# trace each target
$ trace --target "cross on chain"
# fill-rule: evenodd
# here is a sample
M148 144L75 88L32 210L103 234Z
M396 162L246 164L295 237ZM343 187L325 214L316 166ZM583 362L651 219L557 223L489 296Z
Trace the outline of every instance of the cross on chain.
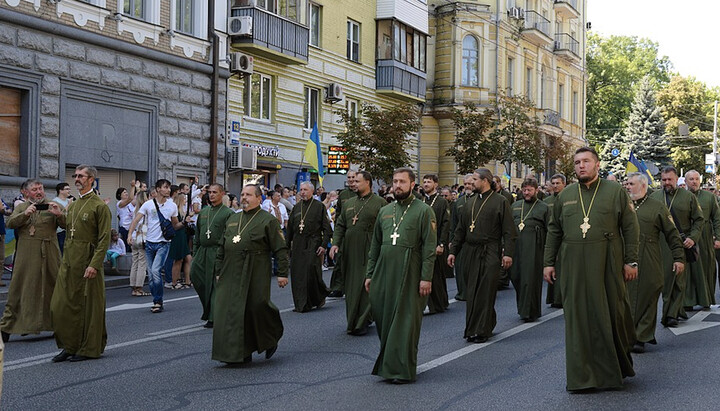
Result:
M588 231L591 227L591 226L589 223L589 219L588 217L584 217L583 219L584 223L580 225L581 231L582 229L583 238L585 238Z
M74 238L74 233L76 230L74 227L74 226L69 230L71 234L71 238Z
M207 239L210 239L211 235L211 229L210 231L209 227L205 233L207 237Z
M400 236L397 232L392 232L394 233L390 236L392 239L392 244L393 246L396 245L397 238L401 237Z
M352 219L352 225L355 225L358 219L358 217L356 214Z
M301 220L299 226L298 225L300 233L302 233L304 228L305 227L304 222L305 221Z

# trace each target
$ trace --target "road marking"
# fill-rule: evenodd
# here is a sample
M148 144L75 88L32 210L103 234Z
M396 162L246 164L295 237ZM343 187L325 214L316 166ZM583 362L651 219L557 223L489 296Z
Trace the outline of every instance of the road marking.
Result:
M196 324L179 327L172 329L165 330L149 333L146 334L148 335L154 336L157 335L162 335L178 331L195 328L196 327L204 326L205 323L198 323L200 324Z
M561 309L541 317L538 321L530 323L525 323L501 333L493 337L487 342L479 344L472 344L465 347L420 365L417 368L417 375L440 366L469 354L522 332L562 315L564 311Z
M710 306L710 311L700 311L695 314L686 321L679 322L678 326L669 328L676 336L714 327L720 325L720 322L709 321L705 322L703 320L712 314L716 315L720 315L720 310L718 305Z
M153 306L152 302L148 303L128 304L122 304L117 306L111 307L106 309L106 312L122 311L136 309L149 308ZM164 300L162 304L178 301L190 299L199 298L198 294L193 296L181 297L173 299Z

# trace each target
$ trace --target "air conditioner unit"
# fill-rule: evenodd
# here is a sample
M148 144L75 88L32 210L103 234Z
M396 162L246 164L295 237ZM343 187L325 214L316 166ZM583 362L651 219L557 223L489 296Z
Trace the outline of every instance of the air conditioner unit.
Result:
M228 18L228 34L231 36L252 36L252 28L253 18L250 16L237 16Z
M235 52L230 54L230 71L235 73L253 74L254 62L253 57L239 52Z
M253 170L257 169L257 149L254 147L241 146L240 149L239 163L241 169L248 170Z
M327 89L327 96L326 100L333 103L343 100L344 96L344 90L341 84L335 83L330 83Z

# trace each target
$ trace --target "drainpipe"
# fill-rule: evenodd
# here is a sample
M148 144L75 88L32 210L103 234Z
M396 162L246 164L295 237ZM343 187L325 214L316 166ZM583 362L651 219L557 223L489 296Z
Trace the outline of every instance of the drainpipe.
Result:
M215 31L215 0L209 0L208 5L208 38L211 39L212 47L212 70L211 93L211 120L210 153L210 160L209 181L214 184L217 178L218 148L218 136L219 132L218 121L219 113L218 99L219 95L218 91L219 75L219 37Z
M496 106L499 107L498 85L499 81L499 21L500 17L499 8L500 3L499 0L496 0L496 8L495 23L496 33L495 38L496 44L496 56L495 79L495 94ZM499 108L498 110L498 119L499 117Z

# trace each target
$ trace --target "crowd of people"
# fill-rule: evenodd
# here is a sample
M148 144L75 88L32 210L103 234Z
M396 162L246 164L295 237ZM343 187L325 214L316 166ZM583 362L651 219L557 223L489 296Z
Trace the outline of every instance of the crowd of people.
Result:
M470 343L486 343L497 325L496 293L511 282L516 293L517 313L521 321L532 322L543 316L542 280L548 283L545 305L565 310L567 390L621 388L624 377L635 375L631 353L643 353L647 344L654 344L658 301L663 296L662 325L675 328L694 309L707 309L715 302L716 250L720 249L720 208L714 194L701 188L700 174L690 170L680 182L674 167L661 170L661 188L654 191L646 174L632 172L623 183L599 177L600 160L592 148L577 149L574 159L578 182L569 186L565 175L553 175L543 189L534 175L527 175L515 194L503 189L502 180L483 167L463 177L463 185L440 187L437 175L427 174L418 182L413 169L395 169L392 185L373 190L373 175L363 170L349 172L344 190L327 192L307 181L296 188L277 185L270 192L260 185L246 184L238 197L227 193L222 185L174 185L160 178L150 189L137 180L116 192L118 230L111 229L110 207L91 188L97 172L92 166L80 165L73 176L80 197L70 203L68 185L57 185L57 198L47 201L41 182L28 179L7 223L18 239L12 282L0 327L5 342L11 335L53 331L61 352L52 361L79 361L100 357L106 343L103 261L115 270L119 256L131 253L130 287L133 296L153 296L152 314L163 312L163 290L193 287L199 297L205 327L213 329L212 359L233 365L250 362L255 351L271 359L284 332L280 313L269 297L273 275L279 287L291 286L295 312L302 313L322 308L328 297L345 297L347 334L362 337L374 322L381 342L373 373L397 384L416 380L417 352L423 315L440 314L449 308L447 280L454 277L457 285L456 301L467 301L463 337ZM333 269L329 287L322 278L324 265ZM147 277L149 293L143 288Z

